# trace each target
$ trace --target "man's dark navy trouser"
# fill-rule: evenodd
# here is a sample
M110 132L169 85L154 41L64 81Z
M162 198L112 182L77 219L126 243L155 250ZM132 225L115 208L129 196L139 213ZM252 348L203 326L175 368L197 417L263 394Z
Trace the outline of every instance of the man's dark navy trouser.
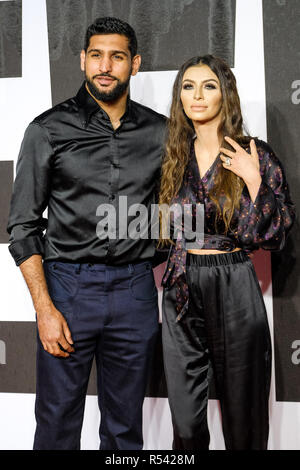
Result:
M101 414L100 437L100 449L139 449L143 448L142 427L142 408L149 366L153 352L158 330L158 312L157 293L151 263L146 262L119 267L96 264L74 264L59 262L44 262L44 268L50 295L56 307L66 318L73 338L75 350L68 358L57 358L46 352L38 339L37 358L37 380L36 413L37 426L35 436L34 449L79 449L86 392L93 358L96 357L99 407Z

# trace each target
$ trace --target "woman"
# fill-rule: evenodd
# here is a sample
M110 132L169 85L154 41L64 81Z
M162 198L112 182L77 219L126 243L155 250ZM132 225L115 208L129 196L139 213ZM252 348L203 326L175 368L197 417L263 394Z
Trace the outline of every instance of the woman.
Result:
M173 449L209 449L209 434L207 423L207 400L209 380L213 372L217 392L221 407L224 438L227 449L266 449L268 437L268 403L271 369L271 345L267 317L262 295L249 254L255 249L281 250L294 219L294 207L290 197L282 166L270 147L263 141L244 136L243 124L235 78L229 67L221 59L208 55L190 59L179 70L174 86L165 157L162 170L160 204L191 207L194 226L198 204L204 205L204 235L191 242L187 236L178 237L171 246L166 270L163 279L164 290L163 303L163 345L165 369L174 430ZM166 219L162 217L162 229L166 228ZM177 221L175 233L180 235Z

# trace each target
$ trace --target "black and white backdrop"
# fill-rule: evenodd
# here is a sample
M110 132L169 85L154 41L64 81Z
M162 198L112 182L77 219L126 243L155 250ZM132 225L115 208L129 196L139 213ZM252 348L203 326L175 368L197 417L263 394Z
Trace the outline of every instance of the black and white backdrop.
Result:
M143 61L141 72L131 81L131 98L168 115L172 86L178 67L189 57L200 54L213 53L227 60L236 76L246 125L251 134L269 142L284 164L294 201L299 208L300 118L299 112L300 98L300 2L296 0L25 0L0 0L0 292L0 449L31 449L34 430L35 351L35 330L34 312L26 286L8 251L7 218L18 150L27 124L36 116L53 105L75 94L82 80L79 64L79 56L86 27L98 16L116 16L129 22L136 30ZM300 310L298 221L283 252L271 255L263 251L256 253L254 261L267 308L273 343L274 355L270 407L270 449L300 449L299 433L300 429ZM145 449L170 449L172 437L170 414L166 394L160 344L158 344L155 361L150 377L144 408L144 427ZM82 437L82 449L98 449L98 427L100 418L97 406L95 376L93 371L89 386ZM224 449L218 402L212 390L209 402L209 424L212 436L211 449ZM159 283L163 266L156 268L156 278Z

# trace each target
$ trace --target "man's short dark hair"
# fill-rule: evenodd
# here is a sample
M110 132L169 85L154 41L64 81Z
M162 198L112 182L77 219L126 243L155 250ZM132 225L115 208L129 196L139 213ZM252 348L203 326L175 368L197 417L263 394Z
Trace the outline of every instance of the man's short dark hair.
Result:
M84 50L87 51L89 45L90 39L93 35L116 34L122 35L128 38L129 44L129 48L132 58L137 54L137 40L135 32L133 28L127 23L117 18L113 17L100 17L95 20L87 29L85 37Z

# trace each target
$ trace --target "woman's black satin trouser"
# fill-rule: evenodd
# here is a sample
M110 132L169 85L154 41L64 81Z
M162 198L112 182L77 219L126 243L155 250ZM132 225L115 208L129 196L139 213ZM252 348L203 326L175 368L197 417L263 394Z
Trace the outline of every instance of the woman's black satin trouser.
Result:
M164 289L163 304L163 340L164 362L174 430L173 449L207 450L210 438L207 423L207 405L209 380L213 372L218 397L220 401L224 439L227 450L266 449L269 429L268 409L271 369L271 343L266 311L260 287L251 261L244 252L236 252L213 255L187 255L187 279L189 290L189 309L180 321L176 322L176 293L174 287Z

